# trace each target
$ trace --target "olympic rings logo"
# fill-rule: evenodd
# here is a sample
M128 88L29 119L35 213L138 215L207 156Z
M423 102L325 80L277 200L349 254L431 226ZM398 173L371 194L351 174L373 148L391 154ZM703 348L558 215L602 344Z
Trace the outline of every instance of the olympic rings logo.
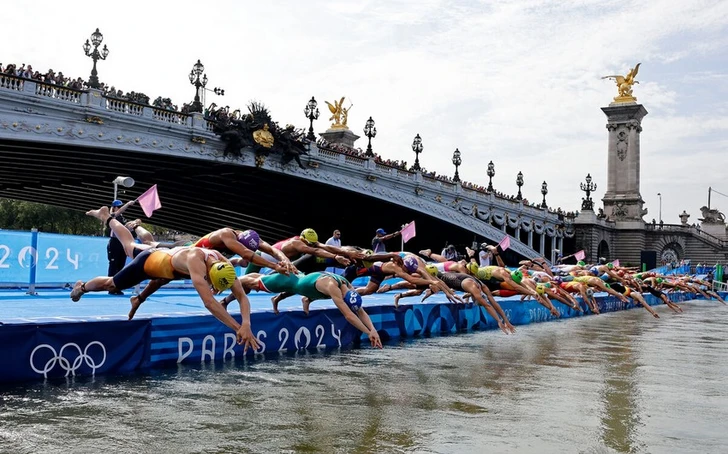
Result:
M71 374L75 376L77 371L81 368L84 363L91 369L92 375L95 375L95 370L99 368L105 363L107 354L104 345L98 341L92 341L82 350L78 344L74 343L68 343L62 346L58 352L50 344L42 344L35 347L31 353L30 358L30 365L33 370L47 378L49 372L51 372L57 365L66 371L65 378ZM42 349L48 349L53 354L46 362L42 368L37 368L34 359L36 352ZM65 355L63 355L67 350L71 352ZM73 359L66 357L76 355ZM99 346L95 348L91 352L93 346ZM100 356L100 361L95 360Z

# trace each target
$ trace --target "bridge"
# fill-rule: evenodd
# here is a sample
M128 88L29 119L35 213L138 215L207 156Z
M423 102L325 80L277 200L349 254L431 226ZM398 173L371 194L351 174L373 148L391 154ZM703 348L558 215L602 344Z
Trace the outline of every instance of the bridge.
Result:
M114 178L119 175L132 176L137 184L120 195L125 201L135 198L154 183L158 185L163 208L154 213L153 224L199 236L224 225L257 230L265 239L276 240L297 234L304 227L314 227L323 239L336 228L343 229L345 243L368 244L377 228L395 229L412 220L417 221L417 236L407 248L437 247L446 240L462 245L485 238L498 243L506 233L512 236L510 249L519 256L532 257L538 254L553 259L553 249L573 248L574 227L569 218L553 211L428 177L422 174L388 166L374 160L346 154L311 142L308 156L303 156L304 169L294 162L283 165L277 155L259 156L251 149L243 149L240 157L223 156L225 145L213 131L214 124L199 113L186 114L109 97L96 89L76 90L0 74L0 197L36 202L82 211L110 203ZM141 212L133 207L130 216L141 216Z

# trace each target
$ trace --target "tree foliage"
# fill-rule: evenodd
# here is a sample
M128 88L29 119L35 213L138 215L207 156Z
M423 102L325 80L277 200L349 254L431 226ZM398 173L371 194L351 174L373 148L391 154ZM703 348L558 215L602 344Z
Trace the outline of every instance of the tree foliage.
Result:
M102 233L99 221L87 216L83 212L37 203L7 199L0 199L0 229L29 231L34 228L47 233L57 233L79 235L98 235Z

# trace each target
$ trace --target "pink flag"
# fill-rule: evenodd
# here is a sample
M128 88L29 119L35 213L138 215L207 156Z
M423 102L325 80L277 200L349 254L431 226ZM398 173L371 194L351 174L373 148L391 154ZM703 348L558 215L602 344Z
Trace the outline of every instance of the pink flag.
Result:
M511 236L507 235L499 242L499 245L503 251L507 250L510 246L510 237Z
M158 194L157 190L157 186L156 184L151 187L144 193L137 198L137 201L141 207L147 217L151 217L154 210L158 209L162 207Z
M406 225L401 231L402 238L404 243L408 242L410 239L416 236L415 221L412 221L412 222Z
M612 261L613 266L618 267L620 266L620 262L619 259Z
M586 251L582 250L574 254L574 257L579 261L584 260L585 258L585 252Z

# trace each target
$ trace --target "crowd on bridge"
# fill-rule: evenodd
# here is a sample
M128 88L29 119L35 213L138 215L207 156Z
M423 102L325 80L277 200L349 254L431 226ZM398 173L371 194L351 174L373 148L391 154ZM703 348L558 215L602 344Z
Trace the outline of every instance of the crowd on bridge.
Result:
M29 64L22 63L19 65L12 63L5 66L0 62L0 74L31 80L51 85L77 90L86 90L90 88L89 82L80 77L75 78L66 76L60 71L56 73L53 69L49 69L45 72L41 72L36 70ZM105 97L112 98L144 105L150 105L150 99L145 93L130 92L124 93L124 92L106 84L102 81L99 88L103 93ZM172 102L171 98L164 98L160 96L155 99L151 104L152 106L167 110L175 111L179 111L178 106ZM188 113L191 107L191 103L187 104L183 104L181 112Z
M175 279L190 279L207 309L217 318L236 333L238 343L255 350L259 347L251 326L249 292L260 291L275 294L272 299L273 309L277 315L280 301L294 295L301 295L303 311L308 314L312 301L330 298L348 322L368 336L372 346L382 348L381 339L363 305L363 296L399 290L392 298L395 307L406 297L423 295L423 300L441 291L451 303L462 304L471 299L485 310L505 334L515 333L515 329L497 298L520 296L521 300L533 298L555 317L562 315L557 305L576 311L598 314L601 310L594 293L602 292L622 301L640 305L657 319L658 314L646 300L644 295L650 294L677 314L684 310L669 299L666 292L681 291L726 303L720 295L712 290L711 282L692 276L662 276L652 272L644 272L604 260L588 265L582 261L572 265L562 264L567 257L559 257L557 264L551 265L542 257L536 257L506 266L498 251L508 247L503 241L497 245L482 244L480 251L467 250L463 257L448 248L439 255L430 250L387 252L386 242L401 235L403 231L388 233L382 228L376 231L370 247L342 246L340 229L325 243L319 242L318 233L307 227L298 235L269 244L253 230L218 229L188 245L173 247L155 242L136 221L126 224L120 221L124 211L136 201L132 201L111 211L107 206L87 212L112 230L131 262L112 275L76 282L70 296L76 302L86 293L102 291L119 292L149 280L143 292L132 297L129 319L133 318L145 300L158 289ZM240 322L227 311L228 304L236 300L239 304L242 318ZM228 290L232 293L218 302L216 295ZM331 266L343 269L341 273L327 271ZM353 284L357 278L367 278L357 287ZM235 266L246 268L239 278ZM132 231L136 231L142 241L135 241Z

